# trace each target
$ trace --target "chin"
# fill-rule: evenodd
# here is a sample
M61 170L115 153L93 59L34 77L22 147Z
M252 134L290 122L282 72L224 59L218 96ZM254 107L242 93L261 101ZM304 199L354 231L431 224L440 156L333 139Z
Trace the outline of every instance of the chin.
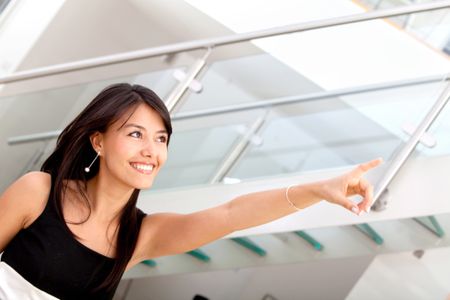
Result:
M145 185L147 186L136 187L141 190L146 190L151 188L153 186L151 185Z
M144 189L148 189L152 186L154 181L154 177L150 175L140 175L140 174L135 177L131 177L125 178L124 179L127 184L133 188L142 190Z
M141 183L133 185L134 188L142 190L148 189L152 187L153 183L153 181L150 182L142 183Z

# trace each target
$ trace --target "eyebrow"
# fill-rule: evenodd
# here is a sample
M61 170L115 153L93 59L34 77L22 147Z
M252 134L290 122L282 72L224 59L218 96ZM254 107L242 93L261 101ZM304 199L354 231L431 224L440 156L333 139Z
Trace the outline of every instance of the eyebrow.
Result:
M123 126L123 128L134 127L141 129L145 131L146 131L146 128L140 125L134 123L130 123ZM163 129L159 130L155 133L163 133L168 134L167 130Z

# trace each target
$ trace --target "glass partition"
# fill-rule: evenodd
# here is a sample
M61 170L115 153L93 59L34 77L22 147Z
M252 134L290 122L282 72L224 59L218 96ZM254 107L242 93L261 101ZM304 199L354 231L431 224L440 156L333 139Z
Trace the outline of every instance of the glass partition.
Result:
M410 137L411 124L418 125L437 98L443 84L439 83L362 93L357 95L336 97L277 107L273 109L259 135L262 141L259 145L250 145L240 161L230 173L231 177L246 179L277 174L281 174L310 171L321 169L352 165L381 156L386 160L390 160L395 153L399 150Z
M210 127L205 124L203 128L180 131L176 131L172 134L166 165L162 168L151 189L153 190L207 184L214 175L223 159L232 148L232 146L242 134L241 132L246 128L245 124L232 124L225 126Z
M450 105L448 102L440 114L433 123L430 128L424 136L422 142L418 144L416 148L416 152L421 156L440 156L449 155L450 151L450 134L449 136L450 128Z
M439 10L393 17L389 18L390 22L394 25L421 40L431 46L443 52L448 55L450 55L450 49L449 45L450 41L450 9L443 9ZM367 8L367 10L372 10L396 7L416 3L419 1L407 0L358 0L359 4ZM420 3L433 2L429 0L421 0Z

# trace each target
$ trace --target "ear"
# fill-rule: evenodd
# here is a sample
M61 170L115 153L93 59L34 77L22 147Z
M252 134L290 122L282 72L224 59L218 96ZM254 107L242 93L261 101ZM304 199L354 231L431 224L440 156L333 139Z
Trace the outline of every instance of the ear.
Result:
M96 133L91 134L90 138L91 144L93 148L96 152L102 151L103 147L102 148L103 140L103 134L97 131L98 132L94 132Z

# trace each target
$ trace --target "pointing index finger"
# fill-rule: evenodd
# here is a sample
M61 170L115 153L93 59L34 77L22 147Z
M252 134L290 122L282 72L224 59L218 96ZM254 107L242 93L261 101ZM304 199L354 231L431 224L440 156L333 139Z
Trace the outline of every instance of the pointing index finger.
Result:
M384 160L381 157L376 159L375 159L365 163L360 164L357 169L360 171L365 172L366 172L372 168L373 168L379 165Z

